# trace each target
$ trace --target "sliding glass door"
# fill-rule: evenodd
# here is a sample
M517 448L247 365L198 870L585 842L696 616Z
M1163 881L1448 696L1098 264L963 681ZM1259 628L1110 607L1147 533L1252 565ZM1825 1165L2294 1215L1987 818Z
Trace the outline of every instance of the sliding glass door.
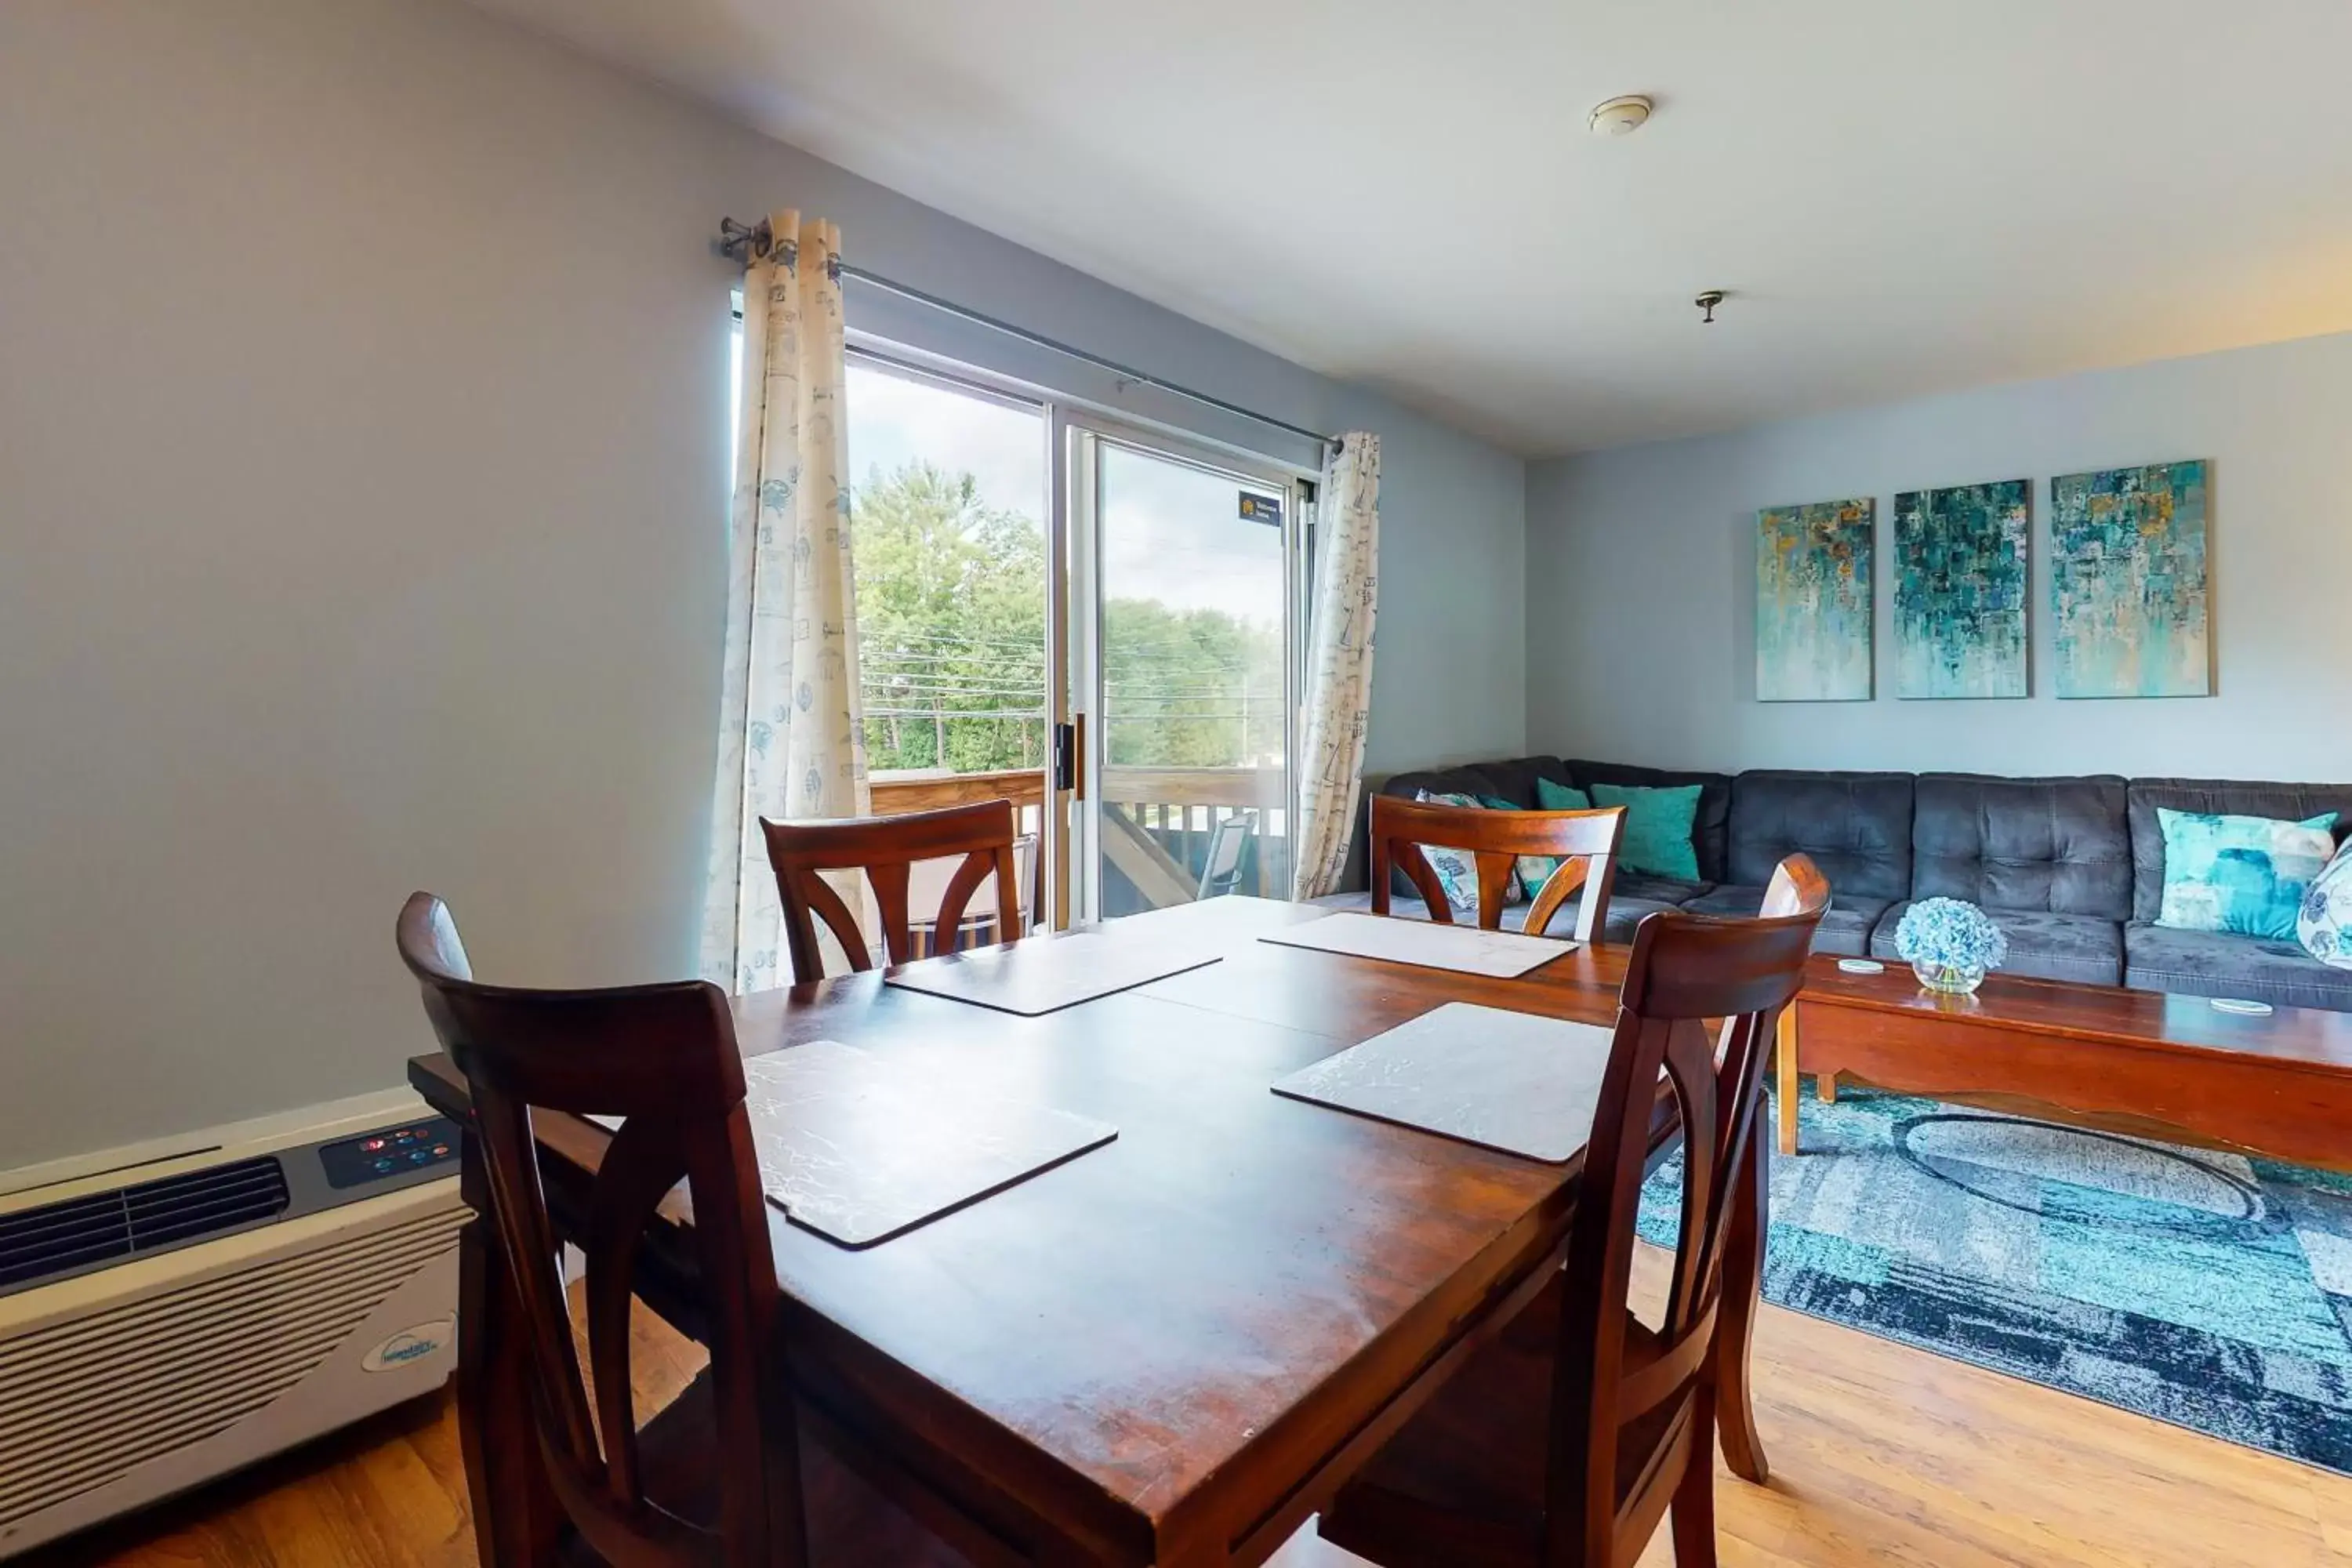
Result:
M850 357L846 398L861 689L875 812L885 816L1002 797L1017 805L1024 907L1040 928L1108 918L1233 892L1287 896L1305 508L1312 490L1304 471L1129 426L975 374L858 351Z
M1092 422L1072 421L1069 432L1069 710L1083 752L1071 811L1072 899L1080 918L1110 918L1231 892L1287 896L1301 509L1307 490L1300 478L1281 468Z

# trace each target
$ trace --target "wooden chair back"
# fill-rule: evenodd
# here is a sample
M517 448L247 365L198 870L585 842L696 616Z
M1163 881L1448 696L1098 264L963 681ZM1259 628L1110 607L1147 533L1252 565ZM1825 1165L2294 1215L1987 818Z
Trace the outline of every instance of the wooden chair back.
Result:
M998 903L997 939L1009 943L1021 936L1019 881L1013 853L1017 817L1011 800L996 800L901 816L832 821L787 823L762 818L761 825L782 900L783 923L794 981L803 984L824 978L814 919L823 919L856 972L877 967L856 920L823 872L861 870L877 900L879 927L889 963L904 963L919 956L910 931L908 884L913 863L959 855L965 857L946 887L932 930L956 932L975 889L993 869Z
M1605 930L1608 902L1623 830L1624 807L1571 811L1505 811L1412 801L1380 794L1370 804L1371 912L1389 914L1392 868L1402 870L1419 891L1433 921L1452 923L1453 914L1440 880L1423 852L1423 845L1472 854L1478 878L1478 925L1486 930L1500 929L1507 893L1520 855L1557 857L1560 864L1533 894L1524 931L1540 936L1570 894L1583 889L1571 934L1580 942L1599 941Z
M1815 929L1830 900L1829 885L1805 856L1792 856L1778 868L1759 919L1718 919L1668 910L1646 917L1636 930L1570 1238L1552 1405L1545 1561L1547 1568L1633 1563L1691 1466L1711 1485L1714 1420L1712 1370L1724 1258L1738 1173L1750 1148L1779 1015L1799 991ZM1664 1317L1655 1342L1630 1357L1628 1298L1635 1224L1662 1072L1684 1126L1682 1213ZM1626 1468L1642 1478L1631 1497L1621 1497L1617 1479ZM1645 1441L1651 1452L1622 1451ZM1705 1026L1722 1019L1718 1037Z
M780 1300L747 1109L741 1063L724 993L703 981L583 991L528 991L476 983L454 922L442 900L422 891L412 896L398 921L398 944L440 1041L468 1082L499 1251L527 1345L533 1422L555 1499L583 1540L615 1568L702 1568L805 1563L795 1427L766 1406ZM630 1324L634 1256L659 1204L682 1179L693 1203L690 1233L706 1281L719 1449L709 1457L720 1503L715 1530L683 1520L645 1496L632 1395ZM580 1366L533 1138L535 1110L624 1119L604 1156L584 1210L588 1368Z

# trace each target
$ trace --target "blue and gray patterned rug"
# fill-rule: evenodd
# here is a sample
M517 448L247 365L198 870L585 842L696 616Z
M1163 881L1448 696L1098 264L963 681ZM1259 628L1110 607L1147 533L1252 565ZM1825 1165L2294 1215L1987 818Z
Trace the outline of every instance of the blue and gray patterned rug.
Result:
M2142 1142L1901 1097L1846 1089L1835 1105L1820 1104L1808 1089L1801 1110L1804 1155L1774 1158L1765 1296L1785 1307L2236 1442L2352 1475L2352 1177L2194 1148ZM1673 1245L1680 1155L1654 1174L1644 1194L1640 1228L1648 1240Z

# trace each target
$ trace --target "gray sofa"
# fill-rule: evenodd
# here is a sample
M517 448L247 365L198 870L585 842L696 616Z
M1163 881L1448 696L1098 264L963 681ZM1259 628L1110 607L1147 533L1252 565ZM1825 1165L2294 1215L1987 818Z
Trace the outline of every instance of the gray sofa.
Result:
M1613 883L1607 938L1625 942L1641 918L1664 907L1721 914L1753 914L1774 866L1790 852L1806 852L1831 879L1834 898L1814 943L1818 952L1894 960L1896 924L1912 900L1942 895L1980 904L2005 930L2011 973L2352 1011L2352 972L2323 965L2293 942L2158 927L2164 864L2158 807L2298 819L2336 811L2339 842L2352 824L2352 785L2091 776L2045 778L1762 770L1728 776L1537 756L1394 775L1379 791L1410 799L1419 791L1483 794L1532 808L1538 777L1586 790L1593 784L1701 786L1692 843L1700 879L1690 881L1622 870ZM1392 885L1391 912L1426 914L1401 875ZM1341 907L1368 907L1368 892L1320 900ZM1524 903L1506 910L1507 926L1524 920Z

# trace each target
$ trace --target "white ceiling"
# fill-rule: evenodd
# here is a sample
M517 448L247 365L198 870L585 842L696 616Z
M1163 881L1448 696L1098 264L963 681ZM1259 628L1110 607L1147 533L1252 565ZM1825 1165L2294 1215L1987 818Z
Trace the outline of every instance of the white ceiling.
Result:
M1591 448L1952 388L2352 328L2352 6L2342 0L478 0L709 100L738 118L899 191L1329 374L1360 380L1530 455ZM1650 127L1618 142L1587 133L1591 105L1634 90L1660 102ZM1717 326L1701 329L1690 297L1707 286L1732 291Z

